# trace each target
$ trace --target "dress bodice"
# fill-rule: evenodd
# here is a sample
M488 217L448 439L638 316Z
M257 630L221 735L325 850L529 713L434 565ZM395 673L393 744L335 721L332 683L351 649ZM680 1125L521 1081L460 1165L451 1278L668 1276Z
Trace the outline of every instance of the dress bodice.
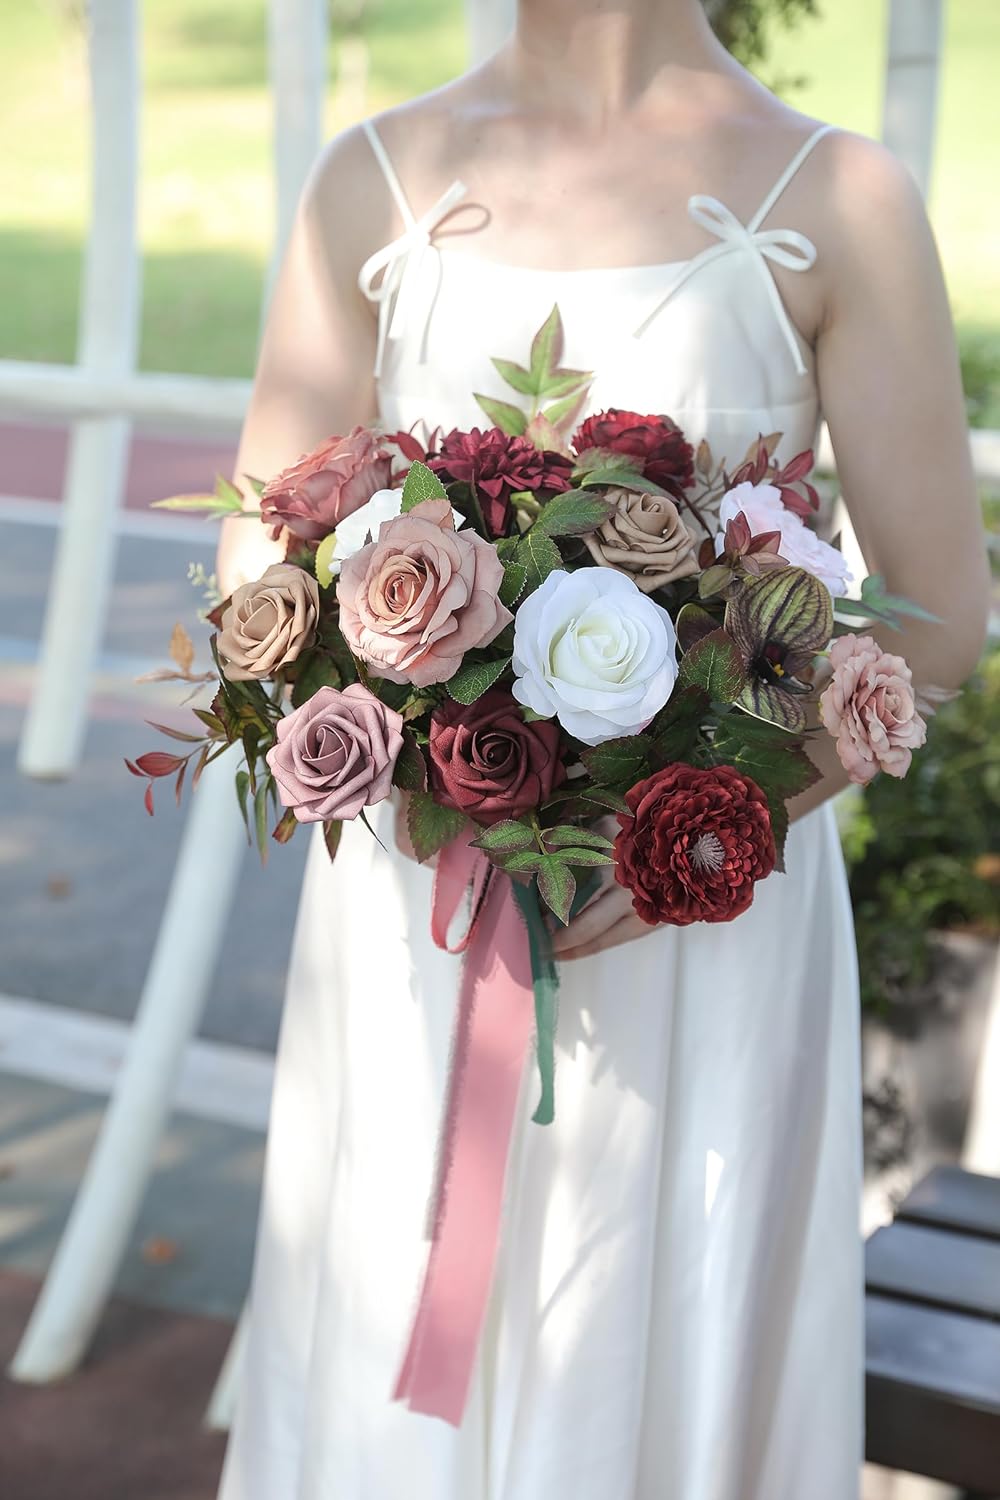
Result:
M688 212L706 232L706 248L689 260L662 264L575 270L533 269L481 258L435 240L435 230L466 193L458 181L421 217L414 216L378 134L368 121L368 135L407 227L401 237L368 259L358 279L363 290L378 306L379 324L376 375L380 419L388 430L488 425L473 392L503 400L515 399L492 365L492 356L524 362L532 335L558 303L565 332L564 365L595 372L584 415L611 405L672 416L694 444L706 438L716 459L735 467L757 434L783 433L779 455L786 459L814 444L820 415L814 352L790 320L773 275L774 264L805 273L816 262L816 247L796 230L761 227L796 171L830 127L820 127L805 143L749 222L743 225L717 198L699 194L689 199Z

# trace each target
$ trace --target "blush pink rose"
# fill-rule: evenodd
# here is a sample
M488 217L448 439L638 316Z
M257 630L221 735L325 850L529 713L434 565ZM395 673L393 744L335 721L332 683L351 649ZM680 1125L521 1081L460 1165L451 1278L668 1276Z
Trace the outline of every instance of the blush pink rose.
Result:
M261 510L263 521L272 523L272 537L277 538L282 526L307 541L319 541L336 529L337 523L369 501L376 492L389 487L391 480L391 456L369 429L357 425L347 436L330 438L270 480L261 494Z
M457 671L467 651L490 644L514 617L497 598L504 568L493 546L472 531L455 532L450 502L444 499L426 500L405 514L382 523L377 539L344 561L337 588L341 631L354 654L370 664L375 672L395 682L426 686L445 681Z
M884 652L872 637L847 634L836 639L829 651L833 677L819 699L822 722L835 739L838 755L852 782L863 785L869 783L880 769L893 776L903 778L910 766L913 751L925 743L926 725L915 706L910 668L902 657Z
M320 688L309 700L277 722L277 743L268 750L265 758L275 779L283 806L293 808L298 822L351 820L389 795L394 769L403 741L402 716L380 701L366 687L355 683L342 691L328 686Z

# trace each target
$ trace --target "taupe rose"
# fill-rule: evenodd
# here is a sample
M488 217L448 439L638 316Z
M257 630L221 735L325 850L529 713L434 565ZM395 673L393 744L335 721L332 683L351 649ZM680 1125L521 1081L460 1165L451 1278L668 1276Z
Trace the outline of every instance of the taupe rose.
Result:
M671 581L697 573L696 539L683 520L676 505L671 499L635 490L613 488L606 491L605 498L615 504L615 510L597 531L583 538L596 563L627 574L647 594Z
M282 804L293 809L298 822L355 819L364 808L382 801L390 794L393 772L403 741L401 716L382 702L361 684L354 684L341 691L329 686L320 688L308 701L276 723L277 742L265 756L276 782Z
M837 753L852 782L865 786L879 770L901 779L909 769L913 750L924 744L927 726L916 708L910 668L902 657L885 652L872 637L847 634L835 640L828 655L834 676L819 699L823 724L835 738Z
M218 648L224 675L230 680L265 679L296 660L301 650L314 642L319 611L319 589L315 578L298 566L286 563L270 565L260 579L237 586L223 615Z
M425 686L447 680L455 673L467 651L490 644L513 618L498 598L504 567L492 545L471 531L455 532L451 506L447 500L427 500L381 525L377 539L344 561L337 588L341 630L351 650L372 666L374 672L395 682Z

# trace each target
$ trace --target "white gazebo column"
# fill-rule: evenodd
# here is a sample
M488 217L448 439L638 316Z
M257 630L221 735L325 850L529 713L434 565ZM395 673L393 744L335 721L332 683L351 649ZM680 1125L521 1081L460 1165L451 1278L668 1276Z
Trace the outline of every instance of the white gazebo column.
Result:
M247 841L232 786L236 747L206 770L192 799L181 847L125 1060L66 1229L10 1372L22 1381L47 1382L71 1372L81 1360L109 1295L152 1169L185 1046L198 1026L218 958ZM303 182L322 142L322 70L325 65L325 0L272 0L271 42L278 48L271 65L275 107L275 156L280 175L275 260L280 256Z
M890 0L886 76L883 115L883 140L908 167L926 198L930 183L937 127L937 113L944 16L944 0Z
M63 494L64 508L50 587L39 664L19 751L19 769L36 777L64 777L75 766L85 730L90 680L104 625L115 554L115 516L123 494L130 439L130 423L119 415L105 415L74 422ZM141 273L136 237L136 194L139 130L139 21L137 0L93 0L89 8L89 52L93 130L91 220L85 256L78 343L78 364L99 378L119 377L134 370L137 351Z

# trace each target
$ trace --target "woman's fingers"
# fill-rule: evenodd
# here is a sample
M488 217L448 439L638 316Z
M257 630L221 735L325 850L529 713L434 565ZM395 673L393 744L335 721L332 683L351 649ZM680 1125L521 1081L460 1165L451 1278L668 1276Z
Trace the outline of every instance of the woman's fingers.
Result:
M630 895L616 884L609 884L564 927L557 931L553 938L553 951L558 958L582 944L593 941L627 914L631 905Z
M616 922L598 937L559 954L559 959L563 962L572 961L593 955L638 939L649 933L651 928L632 912Z

